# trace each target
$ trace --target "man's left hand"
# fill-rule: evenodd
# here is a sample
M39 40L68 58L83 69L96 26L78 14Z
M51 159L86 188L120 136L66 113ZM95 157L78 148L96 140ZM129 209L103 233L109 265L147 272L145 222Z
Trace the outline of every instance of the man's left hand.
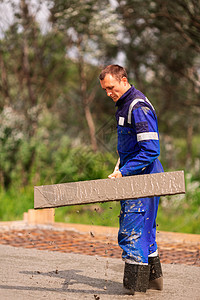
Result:
M118 178L122 177L122 175L120 171L114 171L113 173L108 176L108 178L112 179L113 178Z

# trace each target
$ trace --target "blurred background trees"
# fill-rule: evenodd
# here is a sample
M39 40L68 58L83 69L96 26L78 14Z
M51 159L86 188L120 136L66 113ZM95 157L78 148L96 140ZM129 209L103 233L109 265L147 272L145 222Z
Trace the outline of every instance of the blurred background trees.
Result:
M122 18L124 27L125 43L121 42L121 48L126 54L128 67L133 76L134 81L138 83L139 87L151 96L157 108L161 132L174 137L178 135L185 138L187 147L185 160L188 168L192 167L192 141L193 131L198 132L199 128L200 98L199 100L200 88L200 60L199 56L200 44L200 5L198 1L144 1L136 1L119 1L118 9ZM173 164L168 163L169 166L173 168Z
M185 169L196 181L200 183L200 138L199 134L200 124L200 3L196 0L161 1L157 0L113 0L85 1L71 0L67 1L39 0L0 0L0 7L0 187L3 192L41 184L48 184L79 180L103 178L111 171L117 157L116 150L115 107L100 88L98 77L102 67L111 63L121 64L127 68L130 82L143 91L155 106L158 117L161 140L161 160L166 170Z

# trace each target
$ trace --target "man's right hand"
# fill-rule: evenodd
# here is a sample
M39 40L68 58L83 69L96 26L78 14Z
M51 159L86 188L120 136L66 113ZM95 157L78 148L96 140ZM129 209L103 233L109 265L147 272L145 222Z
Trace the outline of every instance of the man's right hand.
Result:
M119 171L114 171L113 173L108 176L108 178L112 179L115 178L121 178L122 176L121 172Z

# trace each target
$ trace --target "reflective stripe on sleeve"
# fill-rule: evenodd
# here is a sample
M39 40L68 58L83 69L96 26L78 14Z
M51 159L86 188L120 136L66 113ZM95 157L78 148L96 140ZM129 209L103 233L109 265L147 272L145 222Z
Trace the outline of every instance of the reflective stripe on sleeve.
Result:
M147 99L149 98L142 99L138 98L138 99L133 100L129 107L128 116L128 121L127 121L130 125L131 123L131 119L133 107L139 102L145 102L146 99L146 102L151 106L153 110L155 110L153 106L149 100Z
M156 132L143 132L145 133L141 133L137 134L137 139L138 143L139 141L152 140L159 140L158 135L158 133Z
M139 102L146 102L142 99L137 99L133 100L129 107L128 117L128 121L126 121L130 124L131 124L131 120L132 110L135 105Z

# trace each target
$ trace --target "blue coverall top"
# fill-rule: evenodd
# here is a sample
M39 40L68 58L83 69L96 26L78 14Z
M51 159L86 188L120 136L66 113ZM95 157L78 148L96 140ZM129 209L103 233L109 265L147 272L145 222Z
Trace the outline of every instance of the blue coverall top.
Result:
M121 97L116 103L117 108L116 114L118 137L118 151L120 159L120 171L122 176L126 176L151 173L149 166L157 159L160 153L159 138L157 119L154 108L147 98L138 90L132 85L131 88L124 94Z

